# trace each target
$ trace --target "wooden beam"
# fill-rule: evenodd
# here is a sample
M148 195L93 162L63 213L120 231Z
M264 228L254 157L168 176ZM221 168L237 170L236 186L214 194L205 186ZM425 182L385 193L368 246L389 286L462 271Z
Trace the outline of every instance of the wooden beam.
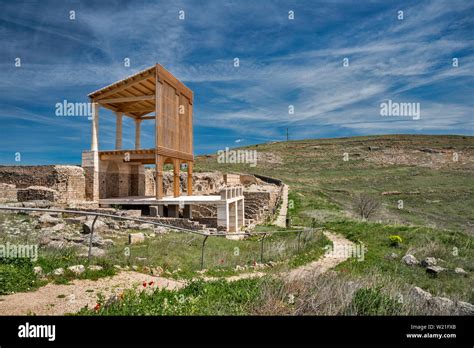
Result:
M141 82L149 78L153 74L155 70L153 70L153 73L149 72L144 75L142 75L135 77L119 86L115 86L110 90L106 92L102 92L102 93L99 92L97 97L92 97L92 100L97 102L108 97L125 89L133 85Z
M135 112L151 112L155 110L153 107L144 107L140 108L136 106L135 107L131 106L129 107L120 108L117 110L124 112L130 112L128 113Z
M107 104L122 103L129 102L142 101L155 100L155 96L154 94L152 95L147 95L128 97L119 97L115 98L103 99L98 100L99 103L103 104Z

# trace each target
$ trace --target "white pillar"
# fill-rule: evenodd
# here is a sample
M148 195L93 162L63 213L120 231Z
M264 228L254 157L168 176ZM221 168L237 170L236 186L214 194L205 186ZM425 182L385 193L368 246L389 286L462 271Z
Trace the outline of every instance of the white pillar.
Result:
M91 151L98 151L98 147L99 141L98 137L99 129L99 109L100 105L97 103L92 103L92 132L91 147Z
M116 112L116 139L115 148L116 150L120 150L122 147L122 122L123 116L122 112Z
M141 120L139 119L135 119L135 149L140 149L140 130Z

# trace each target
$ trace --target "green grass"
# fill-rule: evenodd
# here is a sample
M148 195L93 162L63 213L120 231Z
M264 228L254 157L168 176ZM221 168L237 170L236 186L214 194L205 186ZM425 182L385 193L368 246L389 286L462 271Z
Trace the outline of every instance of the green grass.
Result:
M380 274L380 279L393 279L407 286L416 285L435 294L474 302L473 288L474 256L473 250L474 220L474 186L472 161L474 145L474 137L458 136L387 135L332 139L313 139L248 146L243 148L277 154L283 163L260 162L253 168L243 164L219 164L213 156L197 157L195 168L202 171L212 169L229 172L255 173L280 179L290 186L289 203L289 213L293 226L324 227L343 234L354 241L361 241L369 248L364 262L351 260L339 266L339 270L357 277ZM399 259L409 250L419 259L430 256L442 259L441 266L451 270L434 278L428 275L422 267L407 267ZM372 219L381 223L359 221L355 219L354 198L359 193L370 194L381 203L381 208ZM391 164L387 161L374 161L380 150L370 151L369 146L392 151L403 149L404 155L412 159L411 164ZM453 151L459 153L461 160L457 162L447 161L446 165L439 167L420 166L428 157L449 159ZM389 235L400 235L404 241L399 248L390 247ZM466 278L451 272L456 267L461 267L470 273ZM424 147L441 151L435 155L429 155L421 151ZM391 260L386 256L394 252L400 255L398 260ZM398 195L382 195L388 191L399 191ZM349 153L349 161L343 161L343 152ZM404 209L398 209L398 200L403 200ZM457 256L453 256L453 250L458 250Z
M474 185L472 164L465 159L468 154L472 155L474 147L474 137L456 136L388 135L332 139L314 139L254 145L241 148L274 153L281 157L282 163L259 162L254 168L244 164L227 164L217 163L216 157L197 156L195 167L197 171L220 170L227 172L255 173L280 179L290 186L290 199L301 206L300 214L291 214L294 225L310 225L311 214L318 214L322 220L329 218L344 210L353 211L353 198L356 193L363 192L375 195L385 208L376 218L389 222L394 221L474 233L472 225L474 221ZM394 165L365 160L378 152L369 151L368 146L376 146L385 149L404 149L407 156L412 156L414 165ZM431 148L441 151L447 151L446 156L455 151L461 154L461 161L450 163L441 169L416 166L424 157L425 153L418 151L423 148ZM393 196L381 195L387 191L400 191L401 195ZM397 202L401 198L404 202L404 209L397 209ZM342 161L344 152L349 153L349 161ZM417 196L411 192L421 192Z
M387 316L394 315L398 315L401 309L401 304L392 298L383 293L380 288L369 289L365 288L361 288L356 291L350 305L346 310L350 315L361 315L365 316L372 315L382 315Z
M93 264L101 265L103 269L99 271L92 271L87 268L88 263L87 258L79 257L77 255L76 249L72 248L59 249L45 248L38 248L38 258L34 261L28 258L0 258L0 294L8 294L18 292L31 291L46 284L51 281L57 284L66 284L75 279L85 279L96 280L103 277L115 275L116 271L110 261L104 258L94 258ZM86 271L78 276L66 268L79 264L86 266ZM43 271L44 277L36 275L32 269L36 266L40 266ZM54 275L50 273L58 268L63 268L65 271L63 275Z
M41 281L39 281L33 271L33 263L28 259L19 259L4 258L0 260L0 294L3 295L16 292L33 290L46 283Z
M362 277L369 274L379 274L399 281L407 285L418 286L436 295L455 298L474 303L474 279L472 275L474 271L474 245L471 237L461 232L445 231L423 227L393 226L375 223L359 222L348 220L329 222L325 224L325 228L342 234L352 241L362 241L368 250L364 256L364 262L351 259L341 264L337 268L353 275ZM442 260L439 264L449 270L436 277L428 275L422 266L407 266L400 260L408 251L420 260L430 256ZM393 247L389 238L392 235L399 235L403 240L399 247ZM453 273L455 267L463 267L470 275L466 277ZM398 254L398 258L394 259L387 257L392 253Z
M157 289L152 292L143 291L138 293L132 290L124 292L123 298L119 298L115 301L108 303L103 298L99 298L100 307L96 310L84 308L76 314L81 315L122 315L126 316L141 315L245 315L250 313L254 307L259 305L262 279L244 279L230 283L224 280L207 282L197 281L192 282L185 287L175 291Z
M324 254L326 250L325 248L332 245L333 243L321 233L317 234L311 233L310 234L303 232L300 237L300 252L291 257L288 262L289 268L296 268L317 260ZM317 238L316 242L313 238ZM309 242L312 241L313 243Z
M148 267L160 266L166 271L170 272L169 276L177 278L193 278L201 268L201 253L204 237L180 232L171 232L169 233L146 239L145 243L138 245L128 245L123 241L117 243L109 252L108 259L110 263L122 265L140 265ZM261 241L264 235L255 235L243 240L230 240L223 237L209 237L206 242L204 250L204 267L207 271L206 275L217 276L225 276L239 274L234 270L237 265L242 266L251 266L261 262ZM271 261L278 262L291 261L298 252L298 234L269 226L260 226L259 231L274 231L271 235L265 235L263 247L263 263ZM312 260L322 255L322 248L330 242L318 231L313 232L302 232L300 239L300 252L307 252L303 259ZM314 252L309 251L314 248Z

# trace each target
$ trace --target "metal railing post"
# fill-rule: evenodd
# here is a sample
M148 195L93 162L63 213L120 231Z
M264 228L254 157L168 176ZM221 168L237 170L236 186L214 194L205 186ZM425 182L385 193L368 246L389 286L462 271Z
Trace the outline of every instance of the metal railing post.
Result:
M204 252L205 244L209 236L210 235L206 235L204 239L202 244L201 257L201 270L203 270L204 264Z
M300 251L300 239L302 231L299 231L298 233L297 248L297 253L301 252Z
M266 236L266 233L264 233L262 238L261 241L260 257L260 262L263 263L263 246L264 240Z
M88 263L90 263L91 259L92 250L93 236L95 224L97 220L98 216L99 215L96 215L91 226L91 231L89 244L88 257Z

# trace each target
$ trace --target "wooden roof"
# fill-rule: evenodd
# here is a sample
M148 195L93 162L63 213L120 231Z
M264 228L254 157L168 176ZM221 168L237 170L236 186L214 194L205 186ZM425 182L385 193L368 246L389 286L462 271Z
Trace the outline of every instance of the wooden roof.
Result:
M170 85L175 88L176 92L181 94L187 98L190 104L193 104L193 92L163 67L157 63L155 66L148 68L122 80L116 82L93 92L88 95L92 102L96 102L113 111L122 112L126 115L135 118L141 118L151 112L155 111L155 101L156 79L162 83L166 82Z

